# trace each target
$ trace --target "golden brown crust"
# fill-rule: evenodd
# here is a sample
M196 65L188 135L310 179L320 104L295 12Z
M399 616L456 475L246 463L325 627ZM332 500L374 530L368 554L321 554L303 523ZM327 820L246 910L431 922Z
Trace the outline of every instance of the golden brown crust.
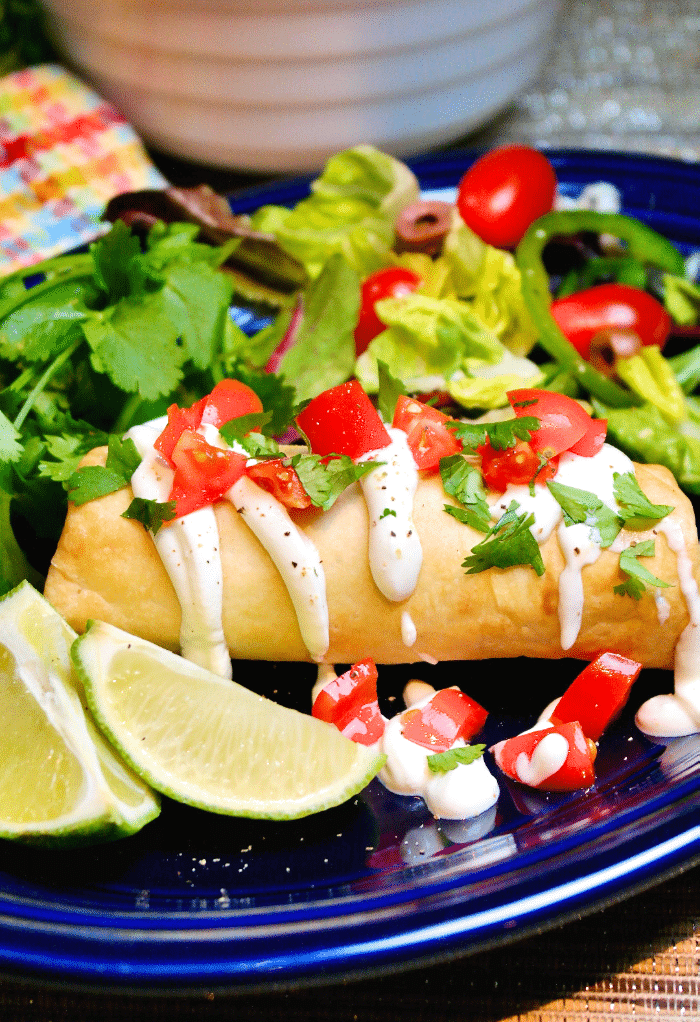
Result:
M675 585L663 591L670 610L662 625L653 593L648 592L638 601L614 593L613 587L621 582L618 554L605 550L594 564L583 568L585 613L575 647L564 652L560 647L558 581L564 562L555 533L540 547L547 571L541 578L527 565L466 575L461 562L481 536L442 511L447 499L438 476L427 476L420 481L414 506L414 521L423 545L423 566L415 592L405 603L392 604L379 593L371 577L367 555L367 512L359 488L351 487L328 512L300 512L295 519L318 547L325 569L331 627L328 662L348 663L370 655L379 663L413 662L424 656L445 660L526 656L548 658L571 656L588 659L603 649L613 649L653 667L672 667L674 646L689 617L678 581L677 560L662 534L656 537L656 556L643 562L655 575ZM79 632L90 618L102 619L171 649L178 649L180 611L174 591L148 533L137 522L119 517L131 501L131 490L125 489L70 510L46 583L45 595ZM289 595L266 551L228 502L216 505L224 579L224 628L233 658L276 660L308 660ZM665 467L635 466L639 484L652 502L673 505L697 576L698 542L692 506ZM418 632L415 644L407 648L402 638L402 614L407 611ZM90 453L85 464L104 463L103 448Z

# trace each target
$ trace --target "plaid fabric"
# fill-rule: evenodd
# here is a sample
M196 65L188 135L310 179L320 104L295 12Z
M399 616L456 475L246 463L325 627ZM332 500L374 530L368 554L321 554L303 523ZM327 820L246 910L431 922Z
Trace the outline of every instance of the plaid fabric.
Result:
M42 65L11 73L0 80L0 276L78 246L96 237L107 228L99 222L99 215L107 201L115 195L130 190L165 187L168 183L151 163L139 139L120 112L58 65Z

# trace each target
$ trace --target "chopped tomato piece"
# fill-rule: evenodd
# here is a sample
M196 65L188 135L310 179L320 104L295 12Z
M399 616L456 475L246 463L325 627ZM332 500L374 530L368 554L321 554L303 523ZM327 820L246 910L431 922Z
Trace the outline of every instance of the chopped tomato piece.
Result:
M482 728L488 715L487 711L458 688L450 687L436 692L424 707L405 710L402 716L403 723L402 732L404 738L435 753L443 752L449 749L459 737L468 741Z
M402 430L407 434L408 444L418 468L425 470L437 468L441 458L450 456L461 451L461 445L447 425L452 419L444 413L416 399L402 395L398 398L393 419L393 426Z
M244 474L247 457L230 450L225 450L212 446L195 430L188 428L182 432L172 452L172 460L175 466L175 474L169 499L176 501L176 518L208 505L222 498L229 488Z
M493 492L503 492L509 484L518 485L527 485L533 481L542 484L556 472L556 460L544 461L528 442L517 440L514 446L500 450L493 448L489 441L476 448L481 457L481 471L485 483Z
M384 732L384 720L379 710L377 698L377 668L372 658L366 658L351 667L348 671L327 683L321 690L314 701L311 715L334 725L347 737L356 742L367 745L374 744Z
M290 465L286 465L283 458L260 461L246 468L246 474L258 485L267 491L288 508L297 509L305 509L312 505L311 499L304 488L294 467Z
M208 396L201 418L201 423L210 423L217 427L235 418L249 414L263 412L263 406L259 396L249 387L240 381L228 378L219 382Z
M551 718L555 724L578 720L587 738L597 742L607 727L619 714L628 700L632 685L641 672L642 664L613 652L607 651L588 664L569 686L557 704Z
M591 419L590 425L587 431L579 441L569 448L570 453L576 454L583 457L592 457L600 451L605 442L607 430L607 419Z
M173 450L184 429L197 429L201 423L202 415L207 399L202 398L190 407L183 409L174 404L167 409L168 421L167 425L154 443L154 447L170 462Z
M572 791L590 787L595 781L594 763L596 750L594 744L586 736L577 720L540 729L532 730L497 743L491 750L498 766L511 779L533 788L548 791Z
M308 439L314 454L325 455L333 453L346 455L355 460L371 451L386 447L391 443L391 439L377 411L359 382L351 380L323 392L312 400L297 417L298 426Z
M566 395L535 388L525 388L511 391L507 395L517 417L534 416L540 421L539 427L532 435L530 442L534 450L550 457L568 450L585 436L593 420L579 403Z

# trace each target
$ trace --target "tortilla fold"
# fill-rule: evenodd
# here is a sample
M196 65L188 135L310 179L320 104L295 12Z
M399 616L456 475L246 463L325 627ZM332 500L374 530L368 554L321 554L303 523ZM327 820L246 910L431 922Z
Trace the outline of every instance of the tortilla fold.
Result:
M376 588L368 565L368 514L359 486L350 487L329 511L292 512L293 518L317 545L325 570L330 621L330 645L325 661L348 664L370 655L378 663L529 657L553 659L567 656L589 659L608 648L651 667L672 668L675 644L690 618L679 581L677 556L669 547L663 534L655 535L655 557L643 559L645 567L672 586L663 590L663 614L651 588L638 600L613 592L623 580L618 554L605 549L596 562L583 568L584 598L583 619L576 643L568 650L561 649L558 582L565 562L555 533L540 547L546 570L540 578L530 566L517 566L467 575L461 563L482 536L444 512L444 505L450 501L437 474L420 479L414 505L414 522L423 546L423 565L413 596L398 605L385 599ZM181 612L175 593L150 536L140 523L120 517L133 498L129 487L78 507L71 506L45 585L45 596L79 633L90 619L99 619L177 651ZM224 577L223 627L232 658L277 661L309 660L289 595L265 549L227 501L215 505ZM680 491L671 473L661 466L636 465L635 470L641 488L652 502L675 506L672 515L682 529L694 576L698 578L698 540L692 504ZM402 637L402 616L407 612L416 629L416 640L409 647ZM104 464L106 448L88 454L83 464ZM625 546L652 533L629 533Z

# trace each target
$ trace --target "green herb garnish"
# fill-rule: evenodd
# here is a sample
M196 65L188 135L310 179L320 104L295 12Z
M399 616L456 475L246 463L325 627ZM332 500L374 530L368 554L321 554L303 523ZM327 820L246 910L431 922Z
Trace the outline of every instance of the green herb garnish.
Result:
M561 507L566 525L587 524L598 533L601 547L606 548L612 544L623 525L623 520L592 492L569 486L550 479L547 484L550 491Z
M462 564L468 574L478 573L492 567L505 568L517 565L530 565L539 577L544 574L545 568L539 547L531 531L531 527L535 521L534 514L524 512L518 516L517 510L519 506L514 500L501 519L491 528L483 541L473 547L470 555L466 557Z
M469 765L482 757L486 747L484 743L454 748L441 753L434 754L427 757L427 764L432 773L446 773L452 771L460 764Z
M614 592L620 595L629 595L637 601L643 596L647 586L665 588L670 587L670 584L658 578L646 569L639 561L639 557L650 557L655 555L655 541L648 539L632 545L621 552L619 562L620 569L627 577L623 583L614 587Z
M175 518L176 501L161 502L135 497L126 510L122 513L121 517L138 521L155 536L162 525Z

